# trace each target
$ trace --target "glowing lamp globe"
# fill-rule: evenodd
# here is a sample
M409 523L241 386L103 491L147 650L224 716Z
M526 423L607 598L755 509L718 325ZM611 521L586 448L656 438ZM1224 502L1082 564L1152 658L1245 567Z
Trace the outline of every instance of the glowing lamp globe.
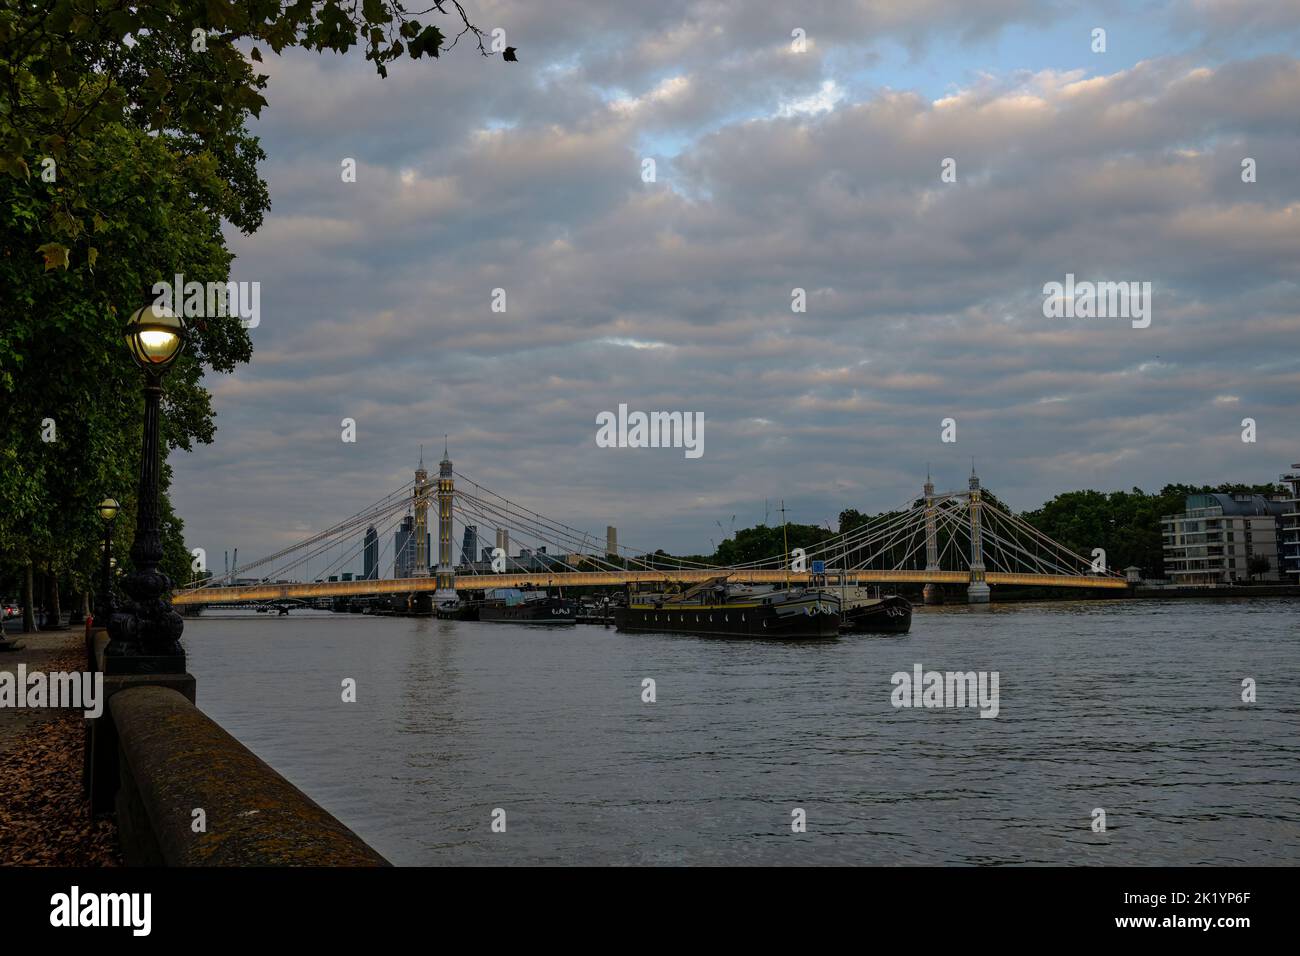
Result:
M99 516L106 522L112 521L117 515L120 509L119 503L114 498L106 498L101 501L97 507Z
M182 350L184 343L184 328L182 322L165 307L154 302L134 312L125 330L126 340L134 359L142 368L159 371L168 367Z

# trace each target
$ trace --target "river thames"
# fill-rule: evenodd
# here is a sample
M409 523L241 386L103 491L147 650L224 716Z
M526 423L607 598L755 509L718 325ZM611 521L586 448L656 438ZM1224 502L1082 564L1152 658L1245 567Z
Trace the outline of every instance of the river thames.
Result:
M1092 602L917 608L911 633L798 644L619 632L597 626L557 628L294 611L290 616L212 610L186 622L185 640L201 709L396 864L1294 864L1300 861L1300 600L1258 600ZM910 709L891 705L891 676L919 665L927 670L999 672L998 717L981 718L977 709ZM356 702L342 701L343 679L356 680ZM791 830L796 807L806 812L806 833ZM1246 678L1256 681L1256 703L1241 700ZM505 833L491 829L495 809L505 810ZM646 678L655 681L655 703L642 701ZM1105 811L1105 833L1093 830L1096 809Z

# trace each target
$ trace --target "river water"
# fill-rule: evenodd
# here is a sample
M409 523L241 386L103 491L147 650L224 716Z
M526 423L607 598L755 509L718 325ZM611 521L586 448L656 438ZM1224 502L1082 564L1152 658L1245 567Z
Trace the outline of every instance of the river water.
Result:
M854 636L807 644L636 634L583 625L561 629L295 611L287 617L212 609L186 622L185 641L202 709L396 864L1294 864L1300 861L1300 600L1082 602L918 609L908 636ZM892 674L924 670L999 672L999 715L983 719L976 708L894 708ZM1242 702L1244 678L1256 681L1256 703ZM342 701L343 679L356 680L356 702ZM505 833L492 832L493 811L504 810ZM645 678L654 680L655 703L642 701ZM793 832L796 807L806 814L806 832ZM1105 811L1105 833L1093 830L1096 809Z

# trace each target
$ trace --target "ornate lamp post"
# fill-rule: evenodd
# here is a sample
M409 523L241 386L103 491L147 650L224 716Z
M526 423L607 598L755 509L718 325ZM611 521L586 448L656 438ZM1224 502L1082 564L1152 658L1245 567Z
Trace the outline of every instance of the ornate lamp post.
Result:
M114 607L112 592L111 561L112 530L120 508L119 503L111 497L106 497L99 504L96 509L104 525L104 533L100 580L95 607L93 614L97 626L107 627L111 619ZM93 672L95 665L93 641L88 632L87 637L88 666Z
M121 610L112 612L109 624L110 642L104 653L106 673L184 673L185 656L179 642L184 626L180 615L171 608L169 598L172 582L158 567L163 555L159 510L159 475L160 467L159 422L162 375L180 353L184 344L184 327L180 320L165 308L153 302L133 313L125 330L125 339L137 364L144 370L146 378L143 441L139 478L135 535L130 553L135 570L122 581L122 589L130 599Z
M97 512L104 525L104 537L101 570L100 590L95 610L95 618L103 626L107 626L113 611L111 568L110 562L112 557L111 552L113 527L120 508L119 503L111 497L102 500L97 507Z

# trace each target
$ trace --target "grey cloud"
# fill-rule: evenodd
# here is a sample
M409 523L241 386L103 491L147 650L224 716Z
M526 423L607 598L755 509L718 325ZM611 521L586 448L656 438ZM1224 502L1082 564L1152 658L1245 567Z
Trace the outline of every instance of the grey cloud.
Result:
M1284 349L1300 329L1296 293L1300 70L1292 57L1264 57L1201 67L1193 56L1154 60L1094 79L1054 74L998 79L936 103L910 91L881 91L818 116L771 117L772 102L806 92L818 75L762 68L776 47L760 20L744 24L741 42L710 65L698 38L673 34L701 7L601 11L563 70L540 65L515 89L497 72L450 69L437 97L404 76L387 85L327 60L279 62L267 139L284 143L268 167L276 209L259 235L235 238L237 276L265 283L253 365L215 383L218 445L177 461L178 502L195 536L270 551L298 524L325 525L408 478L417 446L450 431L458 467L512 498L594 532L612 521L637 545L706 551L715 516L761 521L761 499L786 497L794 520L819 521L844 507L889 508L917 489L927 460L945 484L960 485L974 453L991 488L1023 508L1065 488L1265 477L1295 454L1294 397L1300 370ZM1082 278L1147 279L1158 289L1152 328L1136 331L1120 320L1045 320L1040 287L1070 271ZM695 463L674 452L596 449L594 414L618 406L705 411L707 453ZM643 97L665 75L682 75L704 95L614 110L589 84L623 70L646 81L628 93ZM638 177L642 136L705 129L648 185ZM496 5L492 19L518 12L559 57L566 10ZM991 5L944 23L949 31L1023 15L1020 4ZM345 141L364 142L360 183L340 184L337 155ZM510 128L484 129L516 96L537 98L537 111ZM321 96L305 114L287 108L335 72L340 96ZM754 65L759 77L737 77L738 96L707 89L713 78ZM1259 446L1241 447L1235 424L1248 413L1263 422ZM636 34L638 23L654 25L636 46L610 47L601 38ZM1260 182L1240 183L1240 151L1259 160ZM341 416L358 419L359 445L338 441ZM959 443L939 444L939 420L958 418ZM939 159L958 158L959 183L939 183ZM808 289L809 313L790 312L791 287ZM488 310L492 287L507 288L509 311ZM918 20L901 8L884 14L898 31ZM713 22L734 23L734 8L723 4ZM843 42L866 21L845 21Z

